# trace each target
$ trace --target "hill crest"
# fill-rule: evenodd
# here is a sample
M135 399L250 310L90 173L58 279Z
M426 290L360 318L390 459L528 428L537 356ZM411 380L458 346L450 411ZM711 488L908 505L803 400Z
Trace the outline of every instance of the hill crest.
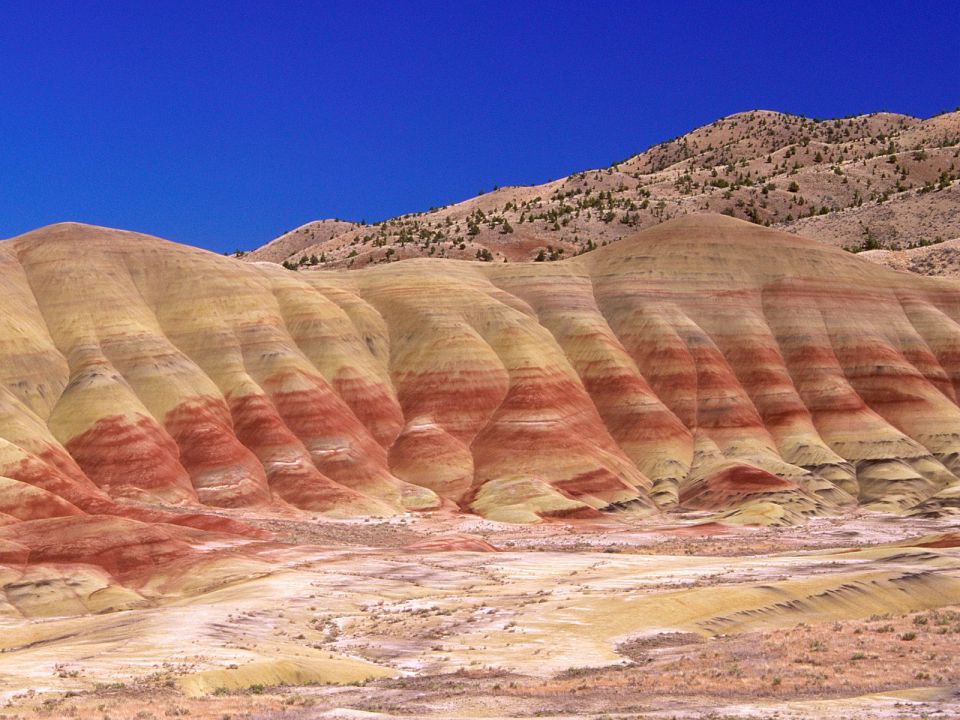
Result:
M960 237L960 213L953 212L960 167L960 112L947 113L925 120L888 112L834 120L817 120L770 111L750 111L729 116L605 168L585 171L538 186L504 187L430 212L409 214L369 226L351 226L303 245L280 261L298 269L344 267L349 268L422 256L501 262L549 261L587 252L674 217L704 212L720 212L759 224L773 226L854 251L877 248L901 250ZM890 222L888 208L897 207L897 222ZM856 215L856 225L845 222L851 211ZM247 258L265 259L257 250Z

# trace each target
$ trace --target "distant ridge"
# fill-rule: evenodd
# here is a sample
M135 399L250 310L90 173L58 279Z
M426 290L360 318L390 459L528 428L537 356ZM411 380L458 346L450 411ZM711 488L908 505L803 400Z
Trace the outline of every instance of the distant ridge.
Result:
M606 168L581 172L540 186L506 187L430 212L405 215L367 227L322 220L302 227L245 256L249 260L266 260L304 268L359 267L413 257L439 257L500 262L548 261L566 258L616 241L639 230L689 213L715 212L786 230L854 251L876 249L900 250L960 238L957 180L960 176L960 113L954 111L923 120L905 115L882 113L832 120L816 120L762 109L731 115ZM890 262L903 267L894 255Z

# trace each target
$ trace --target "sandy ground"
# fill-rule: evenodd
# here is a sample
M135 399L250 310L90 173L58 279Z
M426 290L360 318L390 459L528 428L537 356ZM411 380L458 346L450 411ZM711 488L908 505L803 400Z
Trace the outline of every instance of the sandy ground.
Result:
M294 544L263 549L264 570L201 595L176 595L147 607L98 615L4 621L0 634L0 717L155 718L510 718L519 717L906 718L960 717L960 537L941 537L956 530L956 521L858 513L845 518L817 518L800 527L756 529L705 523L695 515L641 520L624 515L596 524L505 525L466 517L412 516L386 521L260 521ZM466 552L456 548L481 545L484 539L500 552Z

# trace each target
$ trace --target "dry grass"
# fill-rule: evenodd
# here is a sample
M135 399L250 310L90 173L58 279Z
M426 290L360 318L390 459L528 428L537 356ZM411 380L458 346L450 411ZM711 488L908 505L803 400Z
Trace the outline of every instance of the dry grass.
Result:
M319 267L357 267L415 257L475 259L487 253L492 262L563 259L613 242L674 217L701 212L724 213L852 249L873 247L899 249L960 237L955 181L960 175L960 111L924 120L886 113L823 121L773 112L753 111L729 116L603 169L585 171L539 186L501 188L446 207L405 215L367 227L323 221L305 226L248 255L246 259L297 262L316 255Z

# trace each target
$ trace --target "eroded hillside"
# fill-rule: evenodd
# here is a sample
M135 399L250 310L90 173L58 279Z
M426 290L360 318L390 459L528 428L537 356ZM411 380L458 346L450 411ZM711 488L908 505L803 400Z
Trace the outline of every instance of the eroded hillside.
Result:
M295 274L269 264L252 265L134 234L66 223L3 242L3 387L3 507L8 521L69 516L120 503L201 507L294 507L335 516L378 515L446 506L496 519L531 521L550 515L588 515L615 508L689 507L788 522L850 504L899 511L938 505L938 493L954 486L960 447L960 411L957 406L960 289L948 282L903 276L820 244L714 214L666 223L613 246L563 263L498 265L421 260L350 273Z

